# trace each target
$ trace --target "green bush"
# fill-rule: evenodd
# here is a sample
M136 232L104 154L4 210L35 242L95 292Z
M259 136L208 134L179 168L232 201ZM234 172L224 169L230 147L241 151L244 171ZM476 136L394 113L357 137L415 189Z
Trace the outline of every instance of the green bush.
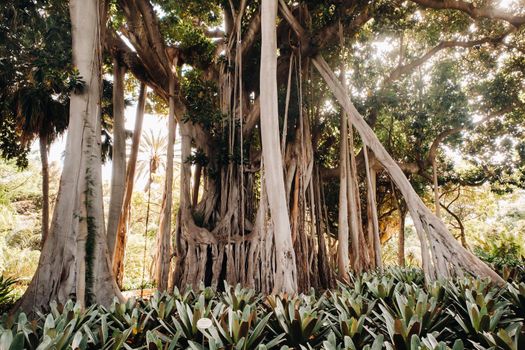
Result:
M523 242L520 242L517 237L511 234L501 234L503 235L492 236L481 245L475 247L474 250L475 254L481 259L490 265L506 280L525 281L525 260Z
M39 314L36 320L30 322L25 314L4 315L0 323L0 349L243 349L320 349L335 350L426 349L430 350L493 349L519 350L525 347L525 284L514 282L503 288L497 288L483 280L468 278L424 284L420 271L396 269L382 274L370 273L354 278L350 285L340 284L337 289L320 294L313 291L295 296L286 295L262 296L251 290L226 285L224 293L207 288L176 290L171 295L155 293L150 300L130 299L123 303L116 301L109 307L93 306L84 310L71 301L62 306L52 302L48 314Z

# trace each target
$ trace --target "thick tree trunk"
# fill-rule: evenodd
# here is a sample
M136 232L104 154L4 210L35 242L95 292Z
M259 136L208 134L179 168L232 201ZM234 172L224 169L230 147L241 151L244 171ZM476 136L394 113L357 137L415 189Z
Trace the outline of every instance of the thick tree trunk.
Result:
M312 61L317 69L349 116L351 122L357 129L365 145L369 147L388 173L404 197L413 220L421 243L422 250L423 266L427 279L432 280L438 278L447 277L451 274L456 273L456 268L461 268L477 276L488 277L495 283L504 284L503 279L474 255L462 247L460 243L453 238L442 221L427 208L417 194L397 164L391 157L363 118L356 109L337 78L324 59L320 56L316 56Z
M55 300L62 303L73 297L82 305L94 303L109 305L115 295L122 298L111 272L103 214L101 166L100 125L101 59L99 1L71 0L69 4L72 24L73 52L73 62L86 84L83 90L72 93L70 103L70 118L62 177L49 235L43 246L37 270L28 288L18 305L26 312L47 307L50 301Z
M113 61L113 132L112 165L111 190L108 215L107 232L107 236L109 252L113 254L116 240L118 226L120 219L125 190L126 172L126 142L125 121L124 110L125 112L124 93L124 81L126 68L120 64L116 57Z
M338 275L341 280L345 281L349 281L348 271L350 262L349 255L349 213L348 202L349 198L348 194L349 184L348 174L349 170L348 131L348 117L343 110L340 116L340 152L339 156L340 172L338 212ZM346 75L343 56L341 54L340 71L340 81L344 88L346 88ZM344 42L343 37L342 26L340 23L339 28L341 50L344 50Z
M297 274L287 207L286 203L283 173L282 155L280 150L276 69L277 65L277 50L276 27L277 0L262 0L261 11L261 24L262 40L260 78L261 122L261 133L263 160L266 172L265 182L269 205L270 214L273 222L277 269L274 282L274 292L285 292L294 293L297 289Z
M136 165L138 156L144 116L144 112L147 94L147 86L142 82L140 86L134 129L132 140L132 144L126 173L125 192L117 229L117 234L113 245L114 249L109 251L112 256L113 270L118 286L122 285L124 273L124 260L127 235L127 231L129 224L132 197L134 185Z
M403 203L399 201L395 188L393 183L391 181L391 185L392 195L396 206L398 210L399 220L398 242L397 259L399 266L404 267L405 265L405 222L407 211Z
M42 227L41 248L48 237L49 229L49 175L48 152L48 138L47 134L41 134L39 138L42 178Z

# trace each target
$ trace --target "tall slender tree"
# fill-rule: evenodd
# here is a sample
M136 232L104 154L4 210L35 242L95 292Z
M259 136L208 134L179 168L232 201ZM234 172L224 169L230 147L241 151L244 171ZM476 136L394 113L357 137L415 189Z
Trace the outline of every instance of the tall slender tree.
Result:
M122 285L124 274L124 256L127 236L130 218L131 202L135 179L135 173L136 169L143 123L147 92L147 86L143 83L140 84L136 113L135 122L130 153L126 172L124 196L120 214L118 217L118 223L115 234L112 239L108 233L108 243L109 251L112 261L113 272L116 278L118 286ZM151 174L148 175L148 184L151 178Z

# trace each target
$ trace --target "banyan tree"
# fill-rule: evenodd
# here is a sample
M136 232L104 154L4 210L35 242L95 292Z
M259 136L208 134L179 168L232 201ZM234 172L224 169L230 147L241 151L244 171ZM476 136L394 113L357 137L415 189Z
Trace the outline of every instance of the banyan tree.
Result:
M456 240L443 222L422 201L406 177L412 166L394 160L374 132L374 110L357 108L353 103L352 77L345 63L357 45L358 37L384 18L394 22L410 12L426 11L430 13L442 11L472 22L482 21L502 28L505 35L519 30L525 19L486 5L462 1L417 0L409 1L289 1L283 0L179 1L120 0L100 7L98 40L117 65L146 85L169 106L168 166L155 264L155 278L160 290L170 290L175 286L204 284L220 288L224 280L231 284L238 283L265 293L329 288L338 279L347 280L350 274L382 268L381 247L376 197L378 175L390 179L393 192L401 195L415 227L421 248L422 267L428 280L466 273L488 277L498 284L502 279ZM416 69L439 51L455 47L467 48L503 40L499 36L443 41L424 55L402 63L377 85L384 88ZM51 298L63 299L69 295L54 293L51 289L67 282L65 267L52 286L43 284L37 277L51 268L49 260L58 245L46 241L37 273L26 295L27 304L44 305ZM102 269L106 275L121 273L126 231L115 227L121 217L113 217L111 229L115 248L107 254L112 266L89 270L94 274ZM337 115L336 156L330 167L322 161L328 116ZM179 207L173 205L173 145L179 134L181 147ZM61 215L55 213L51 236L77 234L58 224ZM112 287L90 300L106 303L117 293L111 281L106 281ZM336 214L327 201L327 191L335 186L338 194ZM87 228L97 231L95 242L107 236L102 224ZM329 95L332 102L327 108L323 101ZM62 183L57 208L64 196ZM114 210L110 215L122 215L122 211ZM97 288L88 288L96 296ZM72 17L74 29L78 18Z

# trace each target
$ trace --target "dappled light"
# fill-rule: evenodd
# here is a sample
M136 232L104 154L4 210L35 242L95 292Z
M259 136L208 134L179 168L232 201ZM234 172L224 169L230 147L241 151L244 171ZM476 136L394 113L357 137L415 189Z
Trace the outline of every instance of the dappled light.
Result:
M525 4L520 0L382 0L378 1L196 0L13 0L0 11L0 308L0 350L6 349L396 349L524 349L525 343Z

